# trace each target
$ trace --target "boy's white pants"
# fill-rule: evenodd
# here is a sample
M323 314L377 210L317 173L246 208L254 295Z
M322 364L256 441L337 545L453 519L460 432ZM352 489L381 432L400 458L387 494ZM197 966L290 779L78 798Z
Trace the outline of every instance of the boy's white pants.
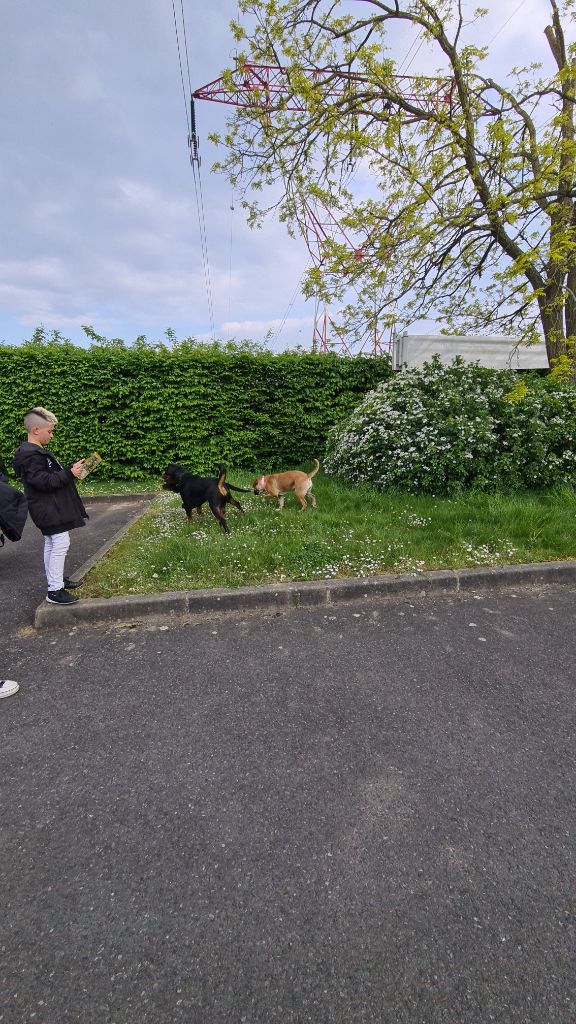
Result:
M49 593L63 588L64 570L65 559L70 545L70 536L68 532L63 532L49 536L45 536L44 553L44 563Z

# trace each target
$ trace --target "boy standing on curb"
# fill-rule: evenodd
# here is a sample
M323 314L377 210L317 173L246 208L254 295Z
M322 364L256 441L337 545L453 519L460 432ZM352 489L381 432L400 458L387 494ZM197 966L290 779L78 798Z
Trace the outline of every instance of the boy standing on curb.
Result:
M22 480L31 518L45 537L44 552L44 562L48 588L46 599L50 603L65 605L77 602L78 598L67 591L80 585L64 577L64 564L70 541L69 530L85 526L84 521L88 516L76 488L75 481L81 474L83 460L76 461L71 467L63 467L45 447L51 440L57 420L53 414L41 407L34 407L24 417L24 425L27 432L27 441L22 443L15 452L13 466L16 473Z

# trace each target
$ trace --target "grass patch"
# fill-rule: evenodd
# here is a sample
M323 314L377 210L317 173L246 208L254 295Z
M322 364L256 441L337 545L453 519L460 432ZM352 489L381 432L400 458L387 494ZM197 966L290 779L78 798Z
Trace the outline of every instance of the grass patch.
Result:
M301 512L293 495L288 495L283 512L275 512L275 502L251 494L237 495L246 511L244 516L229 507L227 517L232 532L226 537L208 510L188 524L178 496L162 491L144 516L90 573L82 595L98 596L240 586L344 577L364 578L383 573L416 573L426 570L569 559L576 556L576 492L568 489L511 495L470 493L456 498L417 497L397 492L383 494L366 487L354 488L320 474L313 480L319 508ZM248 474L230 471L229 479L240 486L249 486Z
M126 480L104 479L98 476L97 470L83 481L77 481L77 486L81 497L88 498L98 495L110 495L142 493L161 491L162 481L158 475L142 480Z

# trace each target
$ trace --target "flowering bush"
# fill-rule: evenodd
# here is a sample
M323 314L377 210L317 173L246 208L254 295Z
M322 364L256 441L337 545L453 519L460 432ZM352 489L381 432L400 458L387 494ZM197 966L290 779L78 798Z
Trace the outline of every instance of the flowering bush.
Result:
M502 448L498 455L504 482L509 486L524 487L536 489L561 484L576 485L576 385L572 380L549 377L544 378L528 378L526 394L514 402L507 401L503 415Z
M576 384L565 379L522 377L512 371L493 370L457 359L444 367L437 356L421 369L403 370L368 394L345 423L333 429L329 437L324 466L326 472L340 475L355 483L366 482L381 490L394 486L416 493L450 494L467 487L485 490L526 487L535 488L576 482Z

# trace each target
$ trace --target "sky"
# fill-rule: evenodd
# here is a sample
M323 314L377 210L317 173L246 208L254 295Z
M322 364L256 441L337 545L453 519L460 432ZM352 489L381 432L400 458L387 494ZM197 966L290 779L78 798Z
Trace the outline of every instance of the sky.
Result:
M202 160L200 175L212 308L207 298L200 225L187 140L186 108L179 66L172 0L102 0L91 4L70 0L4 0L0 49L0 123L2 146L0 165L0 341L19 345L39 326L58 331L78 344L89 344L81 327L87 324L102 336L123 338L128 344L141 334L152 342L162 340L168 327L179 337L268 340L272 350L311 346L315 303L300 296L300 283L309 258L303 238L291 239L283 226L271 217L260 230L250 230L227 180L209 169L222 154L207 140L210 132L222 130L233 108L206 101L196 103L196 124ZM542 30L550 18L548 0L503 0L485 3L491 10L476 41L490 44L490 71L521 64L547 53ZM194 0L183 0L192 88L207 84L233 64L235 46L228 25L238 14L236 3L220 0L200 5ZM407 33L397 38L398 52L407 56L406 72L433 72L432 54Z

